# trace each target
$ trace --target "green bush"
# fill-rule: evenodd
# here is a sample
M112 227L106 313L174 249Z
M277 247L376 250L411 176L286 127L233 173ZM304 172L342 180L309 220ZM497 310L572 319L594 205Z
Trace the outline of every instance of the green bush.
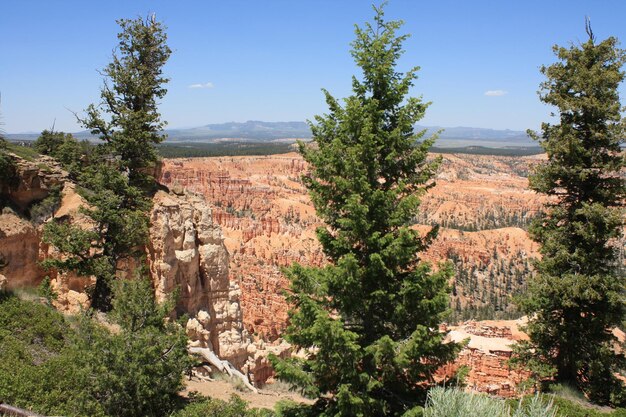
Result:
M270 410L258 409L249 409L246 402L236 395L234 393L228 402L216 399L199 396L193 396L191 403L173 415L173 417L274 417L277 415Z
M95 416L104 415L101 408L93 396L89 395L88 389L90 382L85 371L85 355L74 347L71 339L75 336L75 331L60 313L46 305L21 300L11 294L1 294L0 299L0 401L16 406L52 415L80 416L85 415Z
M457 416L488 417L626 417L626 410L621 408L612 410L602 409L589 405L583 397L564 388L558 390L558 395L539 394L522 398L521 400L514 399L506 400L490 397L486 395L468 393L456 388L450 388L446 389L438 387L430 390L423 414L424 417L453 417Z
M5 186L12 185L15 179L15 175L16 171L15 163L11 157L7 154L8 148L8 142L0 137L0 190Z
M58 160L64 169L69 172L70 176L75 179L79 176L82 170L84 160L88 157L91 147L87 141L80 142L70 134L66 134L62 132L52 132L45 129L33 145L34 149L44 155L48 155Z
M558 409L554 404L552 397L537 395L521 399L511 406L503 400L482 394L475 394L463 391L457 388L448 388L437 387L430 390L424 412L424 417L463 417L467 416L478 417L555 417L560 416Z
M423 416L428 417L464 417L468 416L483 417L510 417L510 408L502 401L494 399L485 395L468 393L456 388L448 389L440 387L435 387L429 391L426 405Z
M39 152L38 152L32 147L27 142L23 144L12 143L8 142L7 145L7 151L8 151L24 159L32 162L40 156Z
M21 300L14 295L0 294L0 401L48 415L85 416L167 416L178 407L183 373L190 362L186 351L186 339L180 326L163 321L164 310L156 305L147 280L137 280L117 287L116 314L111 316L122 329L114 334L87 315L67 318L47 305Z

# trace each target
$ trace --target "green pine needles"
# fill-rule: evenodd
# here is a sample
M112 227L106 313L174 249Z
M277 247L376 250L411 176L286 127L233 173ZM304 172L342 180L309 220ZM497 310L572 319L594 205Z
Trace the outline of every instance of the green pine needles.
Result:
M101 90L101 104L87 107L85 118L78 120L94 134L98 134L102 142L90 152L89 165L76 170L81 193L90 207L81 207L81 212L89 218L93 225L91 230L63 222L49 222L44 229L44 240L64 254L63 258L50 258L45 261L45 266L63 271L73 271L82 276L96 276L96 282L90 293L91 307L103 311L111 310L112 285L118 274L118 265L126 261L141 260L148 240L149 212L151 205L150 194L157 185L149 173L157 159L155 145L165 138L162 129L165 125L158 111L157 103L166 93L165 84L169 80L162 75L162 68L171 54L164 25L153 17L118 20L120 27L118 51L103 71L107 77ZM54 138L47 138L40 146L54 145ZM53 156L63 156L53 151Z
M427 153L435 138L424 139L425 131L415 132L413 127L423 116L429 104L408 95L418 68L403 74L395 70L407 35L395 36L402 22L383 20L383 8L376 8L375 23L356 28L356 39L352 44L352 55L363 72L363 80L352 77L353 95L340 102L324 90L329 112L311 124L315 146L299 145L311 171L304 179L318 214L327 226L318 229L318 237L331 264L321 269L294 265L286 271L292 285L287 299L295 306L290 313L286 339L307 352L304 359L272 360L279 377L297 386L303 393L316 398L315 414L325 416L399 416L423 402L426 388L437 368L455 356L458 345L442 343L444 335L437 329L448 306L448 283L452 275L451 266L442 265L435 271L418 257L436 235L437 227L423 236L410 227L418 211L421 196L431 187L440 161L427 160Z
M554 51L560 61L540 70L548 78L541 85L540 97L543 102L556 107L560 121L555 124L543 123L540 141L548 156L547 163L540 165L530 179L530 188L552 197L543 214L530 230L532 238L541 244L542 259L536 265L536 275L529 284L528 294L520 305L531 318L527 329L531 341L523 346L524 356L555 373L556 380L576 384L595 402L617 404L626 401L626 388L613 374L626 368L626 357L614 351L616 340L610 330L621 323L626 313L626 283L617 261L617 243L624 225L623 203L626 196L626 184L622 175L625 164L623 147L626 130L617 88L624 78L623 66L626 56L612 37L597 44L588 25L589 38L585 43L567 48L555 46Z
M165 84L170 80L163 75L163 67L171 55L171 50L167 45L167 36L164 25L156 20L155 14L145 19L121 19L117 21L122 31L118 35L119 43L117 49L118 53L113 55L112 60L102 71L111 83L105 81L101 93L101 102L99 106L91 105L86 110L86 117L81 121L91 133L99 136L110 148L114 155L119 156L119 166L128 173L130 185L151 188L154 184L153 178L147 173L157 160L157 153L154 145L161 143L165 138L163 130L167 123L161 119L158 109L158 100L163 98L167 92Z

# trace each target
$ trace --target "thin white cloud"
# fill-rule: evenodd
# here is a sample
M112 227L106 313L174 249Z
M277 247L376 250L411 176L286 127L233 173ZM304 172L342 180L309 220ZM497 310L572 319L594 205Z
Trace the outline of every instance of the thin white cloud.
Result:
M489 90L484 93L485 96L493 96L491 97L503 96L507 94L508 94L508 92L504 90Z
M202 83L192 84L188 86L188 88L195 89L210 89L214 87L213 83L212 82L208 82L206 83Z

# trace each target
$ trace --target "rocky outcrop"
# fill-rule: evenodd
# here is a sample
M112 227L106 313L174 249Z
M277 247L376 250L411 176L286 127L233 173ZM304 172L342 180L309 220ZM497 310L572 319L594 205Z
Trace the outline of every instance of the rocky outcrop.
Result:
M26 287L36 287L41 281L45 275L45 271L39 266L40 254L40 234L36 227L26 220L5 209L4 213L0 214L0 273L6 277L6 289L12 289Z
M45 255L45 249L41 243L41 229L27 220L25 216L32 205L48 196L53 188L62 188L67 180L67 173L63 171L54 159L44 156L32 161L21 158L13 154L9 154L14 161L16 170L15 180L9 184L5 184L0 191L0 197L16 210L5 207L0 214L0 274L5 275L5 288L12 289L26 287L37 287L46 274L39 264Z
M53 187L62 187L67 180L68 176L66 172L62 170L58 162L52 158L47 156L39 156L36 160L30 161L10 154L15 162L16 170L16 181L8 187L3 192L12 203L21 210L25 210L34 202L39 201L47 197Z
M250 377L253 382L260 384L273 374L266 357L270 351L280 355L288 351L288 344L267 345L260 339L255 344L244 326L240 303L241 291L237 283L229 281L229 255L225 245L220 226L214 223L212 209L207 205L203 196L189 192L176 194L159 191L154 198L154 204L151 212L150 241L148 248L149 268L154 283L157 299L161 300L178 291L180 295L176 309L179 314L187 314L191 317L186 324L186 331L193 348L208 348L223 360L227 360Z
M508 362L512 354L512 345L521 340L527 339L527 335L519 330L519 326L525 323L524 319L515 321L498 321L466 322L461 325L448 328L447 340L460 343L469 340L468 344L460 352L455 361L439 369L436 377L441 380L453 377L461 367L466 366L469 370L465 382L470 390L505 397L514 397L524 393L520 391L520 384L531 376L530 372L524 369L512 367Z
M228 278L228 253L224 245L220 227L213 222L211 209L207 206L203 197L190 193L179 195L159 191L154 198L154 203L150 216L150 243L148 247L149 265L157 299L161 300L178 291L180 295L176 309L179 314L186 313L192 317L187 325L187 330L191 339L206 347L210 347L220 358L228 360L236 366L242 366L247 360L248 335L243 326L241 309L239 303L240 291L236 284L230 282Z

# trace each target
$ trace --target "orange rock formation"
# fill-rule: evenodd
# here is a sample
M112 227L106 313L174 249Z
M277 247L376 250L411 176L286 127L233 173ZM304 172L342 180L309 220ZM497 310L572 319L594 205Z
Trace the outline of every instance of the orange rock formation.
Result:
M527 335L520 331L518 326L524 322L522 319L515 321L498 321L466 322L458 326L448 327L449 333L446 340L461 342L469 338L469 342L454 362L445 366L438 371L438 379L451 378L463 366L469 367L469 372L465 381L470 389L504 397L513 397L519 395L519 385L531 376L530 372L523 369L513 368L508 362L512 353L511 345L518 341L527 339Z
M282 294L288 283L280 269L295 262L307 265L320 265L326 260L315 237L315 229L321 225L300 178L307 170L307 165L297 153L263 156L170 159L163 163L161 182L172 187L182 187L204 194L214 207L214 220L223 227L226 246L230 254L230 279L241 286L244 323L250 332L271 340L277 338L284 328L288 309ZM424 197L420 224L442 223L445 227L423 259L435 262L449 259L464 270L471 271L471 276L459 275L455 284L456 293L452 302L461 306L496 303L501 310L508 308L512 292L523 287L531 256L536 256L537 246L530 241L522 228L536 213L544 200L528 190L526 176L529 169L540 157L503 157L468 155L443 155L443 165L435 187Z

